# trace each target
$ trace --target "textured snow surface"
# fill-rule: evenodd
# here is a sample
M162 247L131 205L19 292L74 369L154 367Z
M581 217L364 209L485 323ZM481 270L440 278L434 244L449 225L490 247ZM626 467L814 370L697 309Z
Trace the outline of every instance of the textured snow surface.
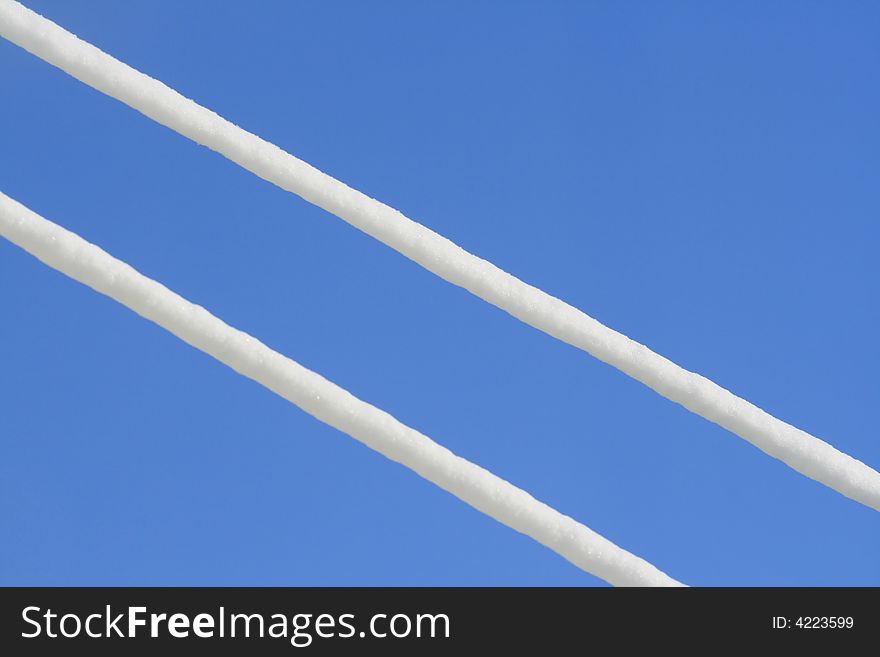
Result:
M0 0L0 35L87 84L119 100L160 123L221 154L255 174L340 217L448 281L462 287L534 327L587 352L652 388L656 392L734 433L803 474L867 506L880 510L880 473L813 436L778 419L700 375L690 372L558 299L510 275L382 203L350 187L188 99L158 81L135 70L12 0Z
M618 586L673 586L681 584L645 561L619 547L587 527L549 507L522 490L482 468L462 458L384 412L224 322L69 231L45 219L0 192L0 234L51 267L112 298L247 377L253 379L320 420L344 432L392 460L397 461L496 520L537 540L584 570Z

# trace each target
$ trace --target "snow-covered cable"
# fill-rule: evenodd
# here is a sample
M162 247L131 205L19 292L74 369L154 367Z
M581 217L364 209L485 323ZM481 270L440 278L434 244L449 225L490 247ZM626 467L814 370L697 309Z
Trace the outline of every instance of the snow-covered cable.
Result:
M332 213L379 240L444 279L467 290L525 322L612 365L671 400L734 433L803 474L880 511L880 473L821 440L769 414L704 377L683 368L562 301L514 277L386 205L350 187L183 96L162 83L126 65L13 0L0 0L0 35L96 89L115 98L181 134L221 154L255 174Z
M646 586L674 586L680 584L644 560L619 547L573 519L562 514L508 482L459 456L324 378L224 322L73 233L45 219L0 192L0 234L54 269L112 298L247 377L253 379L320 420L357 439L392 460L397 461L496 520L535 539L579 567L615 585Z

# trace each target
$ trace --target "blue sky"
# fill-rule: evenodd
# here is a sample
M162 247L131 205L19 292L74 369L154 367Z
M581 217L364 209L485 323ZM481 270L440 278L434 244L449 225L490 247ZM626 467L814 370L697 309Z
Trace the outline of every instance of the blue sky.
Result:
M877 468L878 342L880 107L880 8L868 2L618 3L265 2L258 3L27 0L27 5L146 73L671 358ZM877 513L838 495L574 348L564 345L439 279L358 231L1 41L0 176L3 191L459 453L494 471L685 582L698 585L880 585L880 524ZM0 584L123 585L593 585L601 582L240 376L130 312L0 242Z

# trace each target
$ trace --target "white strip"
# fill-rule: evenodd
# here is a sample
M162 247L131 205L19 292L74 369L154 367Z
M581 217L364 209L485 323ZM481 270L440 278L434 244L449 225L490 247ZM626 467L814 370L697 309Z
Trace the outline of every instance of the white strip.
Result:
M392 460L397 461L496 520L535 539L579 567L615 585L646 586L672 586L681 584L639 557L629 553L573 519L562 514L486 470L462 458L384 412L224 322L69 231L45 219L0 192L0 234L50 266L112 298L247 377L253 379L320 420L344 432Z
M705 378L680 367L642 345L609 328L579 310L518 279L470 253L390 207L359 192L188 99L168 87L117 60L14 1L0 0L0 35L91 86L119 100L160 123L221 154L259 176L340 217L448 281L462 287L534 327L587 352L617 368L671 400L734 433L798 471L870 507L880 510L880 473L809 434L774 417Z

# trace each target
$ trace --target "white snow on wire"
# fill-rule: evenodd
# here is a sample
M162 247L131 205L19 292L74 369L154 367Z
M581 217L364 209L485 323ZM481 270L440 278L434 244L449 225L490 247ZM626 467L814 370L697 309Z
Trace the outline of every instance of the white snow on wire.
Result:
M392 460L402 464L496 520L535 539L584 570L618 586L671 586L682 585L649 563L619 547L582 524L544 504L508 482L457 455L384 412L226 323L73 233L45 219L0 192L0 234L51 267L112 298L247 377L253 379L320 420L357 439Z
M350 187L177 93L162 83L135 70L13 0L0 0L0 35L96 89L119 100L160 123L221 154L255 174L332 213L379 240L444 279L467 290L525 322L616 367L671 400L734 433L798 471L870 507L880 510L880 473L813 436L773 416L700 375L690 372L562 301L518 279L382 203Z

